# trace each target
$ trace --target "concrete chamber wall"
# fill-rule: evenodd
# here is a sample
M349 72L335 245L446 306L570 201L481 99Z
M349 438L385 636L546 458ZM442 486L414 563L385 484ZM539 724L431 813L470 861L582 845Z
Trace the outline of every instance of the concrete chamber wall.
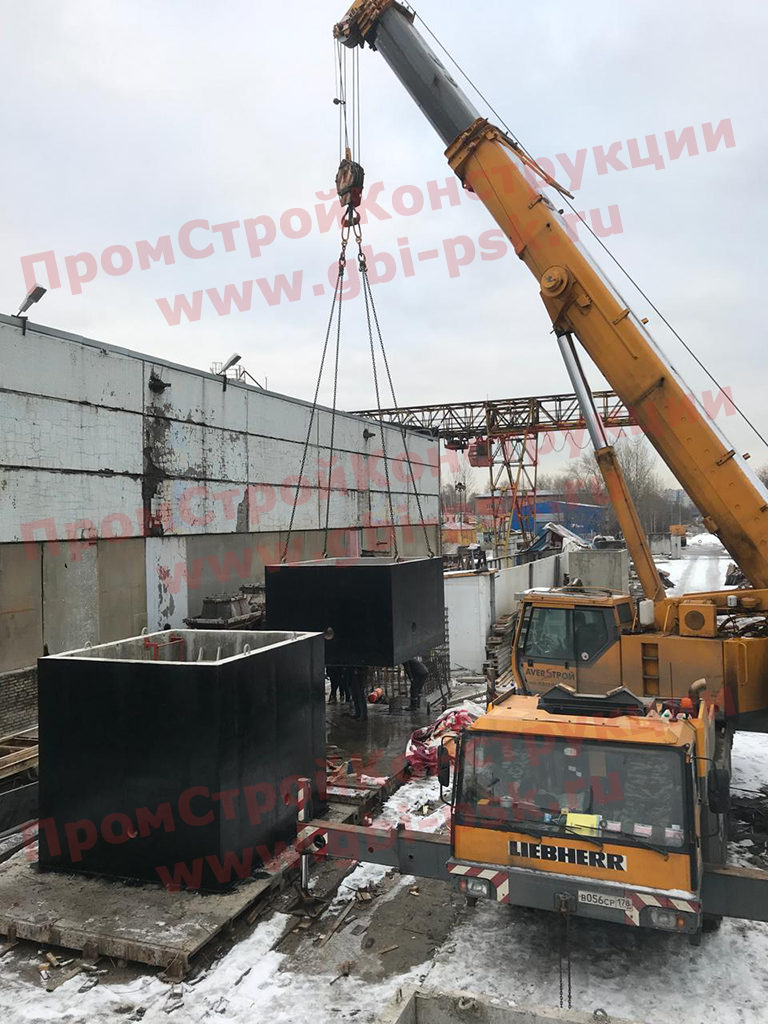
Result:
M4 392L0 408L0 672L32 664L46 645L50 654L170 625L179 629L185 617L199 615L205 595L237 592L242 582L262 582L265 564L281 560L311 411L307 403L234 381L226 386L214 375L52 329L30 325L23 337L18 319L0 315L0 354ZM343 413L336 418L329 516L329 555L346 556L392 550L384 479L381 426ZM313 421L288 559L307 560L323 555L331 421L330 411L321 408ZM400 428L385 428L400 555L413 556L428 553ZM439 552L439 450L437 442L409 432L407 441L432 548Z
M604 1013L559 1009L553 1007L514 1005L504 1000L459 992L440 993L406 989L399 994L377 1019L376 1024L487 1024L592 1024L603 1019L609 1024L640 1024L639 1020L634 1022Z
M471 573L456 572L445 574L445 599L448 616L448 622L451 670L457 673L481 674L485 659L485 641L492 624L491 595L493 572Z
M570 579L580 578L584 587L601 587L624 593L628 593L629 583L629 557L626 549L606 549L600 550L583 549L566 553L563 557L565 563L564 570L568 572Z

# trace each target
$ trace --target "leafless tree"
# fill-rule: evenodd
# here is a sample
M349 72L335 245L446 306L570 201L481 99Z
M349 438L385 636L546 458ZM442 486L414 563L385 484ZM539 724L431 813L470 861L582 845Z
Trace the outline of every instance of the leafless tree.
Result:
M443 482L441 489L441 504L443 509L464 513L474 511L474 500L477 495L473 471L465 457L460 456L458 465Z

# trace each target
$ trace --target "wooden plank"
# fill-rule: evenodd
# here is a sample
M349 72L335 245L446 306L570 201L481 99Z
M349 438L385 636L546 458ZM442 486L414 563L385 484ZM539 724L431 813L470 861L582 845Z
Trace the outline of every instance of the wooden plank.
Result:
M10 777L30 768L37 766L38 762L38 747L31 748L23 748L0 757L0 779Z
M353 898L347 905L340 915L336 918L320 944L321 947L327 943L335 932L339 929L341 925L346 919L355 905L355 901Z

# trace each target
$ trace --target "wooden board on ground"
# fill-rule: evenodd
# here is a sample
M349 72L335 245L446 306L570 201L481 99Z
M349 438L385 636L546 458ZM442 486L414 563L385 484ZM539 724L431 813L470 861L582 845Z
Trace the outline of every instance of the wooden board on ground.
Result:
M4 864L0 873L0 934L11 940L24 939L81 951L85 957L104 955L165 968L171 976L182 977L189 968L190 960L228 924L240 916L271 889L280 883L281 873L242 882L231 892L220 894L202 894L190 891L170 892L160 885L128 884L119 881L51 872L39 872L22 850Z

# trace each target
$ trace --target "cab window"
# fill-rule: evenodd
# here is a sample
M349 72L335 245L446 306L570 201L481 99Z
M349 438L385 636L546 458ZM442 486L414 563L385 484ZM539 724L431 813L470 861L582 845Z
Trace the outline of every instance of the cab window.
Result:
M617 610L619 621L622 625L631 625L634 618L631 604L628 602L624 602L617 605Z
M612 610L600 608L578 607L573 610L575 648L576 658L583 662L589 662L598 657L616 639L616 628Z
M532 611L527 627L524 645L524 657L532 659L557 660L572 660L572 647L569 634L569 609L536 607Z

